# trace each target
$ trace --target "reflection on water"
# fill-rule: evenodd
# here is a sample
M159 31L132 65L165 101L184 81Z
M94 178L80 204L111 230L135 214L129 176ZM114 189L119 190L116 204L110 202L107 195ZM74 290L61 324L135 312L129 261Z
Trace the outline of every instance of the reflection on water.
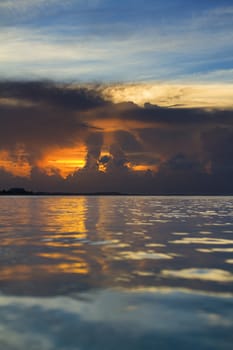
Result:
M217 269L200 268L198 269L191 268L189 269L175 270L168 271L170 270L164 270L162 271L163 275L174 277L190 279L197 279L209 281L220 282L232 282L233 280L233 275L229 272L223 270Z
M233 278L232 260L233 244L233 197L108 197L0 197L0 348L5 350L20 349L70 350L115 349L170 349L176 347L183 349L231 349L233 318L232 314Z

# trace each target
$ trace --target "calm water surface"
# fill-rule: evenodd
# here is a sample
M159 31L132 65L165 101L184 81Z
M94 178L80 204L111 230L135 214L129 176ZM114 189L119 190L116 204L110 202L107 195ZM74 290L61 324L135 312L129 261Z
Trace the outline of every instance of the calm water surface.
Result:
M7 350L123 350L185 349L233 350L233 197L98 197L0 197L0 349Z

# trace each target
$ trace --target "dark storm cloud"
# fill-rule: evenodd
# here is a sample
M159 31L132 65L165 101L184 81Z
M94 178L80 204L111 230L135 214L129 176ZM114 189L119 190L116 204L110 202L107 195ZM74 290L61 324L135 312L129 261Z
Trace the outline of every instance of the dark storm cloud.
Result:
M30 162L37 159L48 149L55 147L66 147L71 146L83 139L88 131L88 125L84 123L73 113L68 114L65 112L56 108L45 108L44 106L22 107L0 107L0 118L1 122L0 135L0 148L12 151L20 145L24 148Z
M104 156L103 156L99 159L99 163L104 164L104 165L108 163L110 161L111 157L107 155Z
M121 149L125 152L133 152L131 153L139 152L143 150L142 144L136 139L134 135L127 131L126 131L120 130L122 131L116 131L114 135L115 137L115 142L120 145L121 145Z
M83 119L82 114L84 110L94 109L107 103L93 90L82 88L72 89L64 85L56 86L55 84L43 82L2 82L0 85L0 98L4 99L4 104L0 104L0 121L1 125L0 132L0 148L10 150L12 153L18 145L23 145L29 161L33 164L33 160L37 159L48 149L55 147L68 147L85 140L89 132L94 129Z
M0 83L0 96L7 98L16 98L22 100L27 100L32 102L46 104L64 108L70 110L77 110L81 111L90 109L95 108L106 105L108 103L93 89L88 89L84 87L79 87L75 89L71 85L67 84L55 84L51 82L40 82L34 81L24 82L18 81L16 82L6 81Z
M233 193L233 186L232 182L233 172L232 168L233 158L232 148L233 140L233 112L229 110L216 110L169 108L154 106L148 103L141 107L131 102L115 104L104 100L94 89L78 88L47 83L3 82L0 86L0 98L4 98L0 107L0 150L9 150L13 160L15 149L20 145L24 147L25 153L21 156L26 158L32 166L31 179L18 178L2 170L0 174L0 180L1 186L11 187L19 184L31 189L51 191L68 191L83 192L116 191L134 193ZM64 180L55 169L49 176L36 167L36 162L44 153L53 148L71 147L79 143L86 145L87 151L86 166ZM104 133L111 133L111 142L108 146L110 155L101 156L101 150L104 143ZM156 166L158 172L146 171L135 172L129 166L129 162L133 165ZM103 173L98 170L98 164L102 164L107 172Z
M146 103L144 107L140 107L135 104L131 103L127 103L123 104L119 104L117 108L121 109L120 118L126 120L142 121L145 123L164 124L178 127L183 126L187 127L187 126L212 124L216 123L224 125L232 124L232 111L225 111L213 110L209 111L201 109L193 108L175 108L161 107Z
M91 132L88 136L86 140L87 152L86 162L85 167L87 169L97 169L98 167L98 163L100 156L101 151L101 147L103 143L103 137L102 133L98 132Z
M206 159L210 160L212 165L213 172L220 172L231 171L233 176L233 128L216 127L212 129L205 132L201 135L201 139L203 144L203 148L205 153Z
M170 171L201 171L201 167L199 162L193 160L184 155L185 154L179 153L181 154L177 154L171 158L166 162L165 162L161 168L162 171L162 169Z
M112 157L109 163L108 164L108 168L106 168L110 171L118 172L120 170L118 169L124 170L128 170L127 166L128 160L126 155L121 146L119 143L113 143L110 148L110 153Z

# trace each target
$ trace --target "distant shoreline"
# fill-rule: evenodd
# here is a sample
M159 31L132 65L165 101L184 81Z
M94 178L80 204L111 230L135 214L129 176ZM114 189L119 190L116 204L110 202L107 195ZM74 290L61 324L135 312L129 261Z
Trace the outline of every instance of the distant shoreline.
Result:
M79 193L61 192L48 192L38 191L40 192L29 191L19 188L14 189L4 190L0 191L0 196L55 196L108 196L159 196L163 197L180 196L180 197L191 196L195 197L196 196L208 196L212 197L217 196L229 196L227 197L233 196L233 193L150 193L152 194L146 193L132 193L110 192L86 192L82 193L78 192Z

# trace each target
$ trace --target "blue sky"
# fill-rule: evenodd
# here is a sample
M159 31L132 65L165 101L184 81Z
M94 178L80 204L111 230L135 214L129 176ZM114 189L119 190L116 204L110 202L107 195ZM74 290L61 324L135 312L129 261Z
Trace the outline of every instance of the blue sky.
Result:
M114 81L126 82L139 81L172 81L233 82L233 4L231 0L208 0L204 1L178 0L155 1L146 0L62 0L0 0L0 38L1 42L0 65L0 74L1 78L22 79L39 79L48 78L60 80L99 81L109 82Z

